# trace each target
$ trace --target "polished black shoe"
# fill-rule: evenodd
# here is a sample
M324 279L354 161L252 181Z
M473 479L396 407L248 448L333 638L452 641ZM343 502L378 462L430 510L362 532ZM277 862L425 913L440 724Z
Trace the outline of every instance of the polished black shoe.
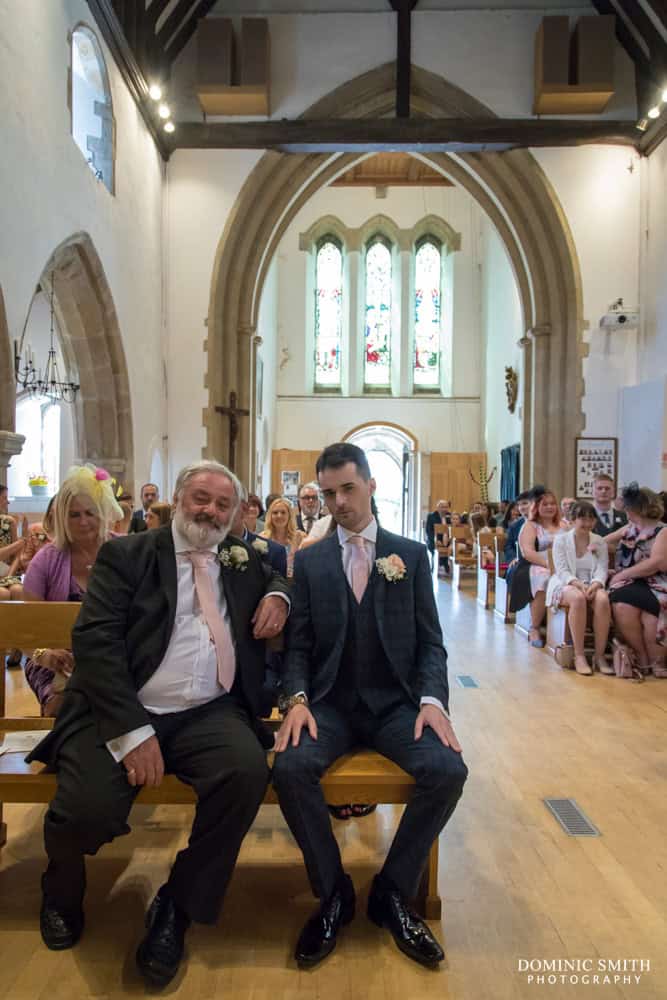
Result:
M40 929L42 938L46 946L51 950L66 950L73 947L80 938L84 924L84 914L81 908L73 912L65 912L59 909L44 896L40 912Z
M375 878L368 901L368 918L381 927L386 927L391 933L400 950L413 960L429 967L434 967L446 957L441 947L425 923L407 907L400 892L392 889L383 889Z
M162 989L173 979L177 972L184 953L184 941L185 933L190 924L190 919L178 905L167 895L164 885L151 904L146 917L146 924L148 931L138 948L136 955L137 966L149 986Z
M300 934L295 951L295 958L298 965L303 968L313 967L329 955L335 949L338 931L342 926L350 923L354 916L355 908L355 894L351 879L346 874L331 897L321 904L319 911L308 920Z

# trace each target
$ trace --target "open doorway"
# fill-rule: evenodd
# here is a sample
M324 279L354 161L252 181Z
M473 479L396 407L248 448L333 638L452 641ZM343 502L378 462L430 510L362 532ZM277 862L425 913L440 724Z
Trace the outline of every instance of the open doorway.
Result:
M415 512L420 509L416 494L418 479L415 472L416 442L410 434L395 426L386 424L374 424L359 428L346 435L345 440L365 450L376 486L375 498L382 527L398 534L413 536L415 531Z

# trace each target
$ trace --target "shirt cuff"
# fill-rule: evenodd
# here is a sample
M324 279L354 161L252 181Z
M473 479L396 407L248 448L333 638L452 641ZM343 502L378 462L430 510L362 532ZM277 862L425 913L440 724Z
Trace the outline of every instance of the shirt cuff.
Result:
M441 701L434 697L429 696L425 696L420 699L420 706L428 705L432 705L440 709L447 719L451 721L449 713L445 708Z
M120 763L128 753L155 734L154 728L150 725L145 725L111 740L106 743L107 748L116 762Z
M287 602L289 610L291 610L291 601L290 597L286 594L282 592L270 592L264 595L263 599L270 596L278 596Z

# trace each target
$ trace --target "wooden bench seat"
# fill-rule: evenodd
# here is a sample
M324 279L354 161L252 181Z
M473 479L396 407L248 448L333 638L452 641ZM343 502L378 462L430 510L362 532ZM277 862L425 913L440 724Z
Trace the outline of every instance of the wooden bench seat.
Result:
M374 751L360 749L342 757L329 768L321 780L327 803L335 805L350 803L405 804L410 800L415 781L398 766ZM71 630L79 609L72 603L44 603L0 602L0 633L10 645L28 651L40 646L48 648L68 648L71 644ZM0 754L0 821L2 820L2 803L49 803L55 791L56 777L41 764L26 764L21 753ZM428 863L423 874L416 903L421 913L429 919L440 919L441 902L438 892L439 840L432 845ZM194 805L195 797L191 788L172 775L166 775L159 788L143 788L136 799L140 804ZM10 719L5 715L5 671L1 670L0 686L0 737L9 732L51 729L52 720L33 717ZM273 787L268 785L264 803L274 805L277 801ZM6 841L6 826L0 823L0 845Z

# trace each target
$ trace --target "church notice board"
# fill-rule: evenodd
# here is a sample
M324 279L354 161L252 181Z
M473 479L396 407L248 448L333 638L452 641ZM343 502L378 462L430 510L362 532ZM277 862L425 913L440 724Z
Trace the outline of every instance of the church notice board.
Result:
M575 495L577 499L593 499L593 482L596 476L602 473L610 476L614 484L614 492L616 492L617 480L617 452L618 442L617 438L599 438L577 437L575 447Z

